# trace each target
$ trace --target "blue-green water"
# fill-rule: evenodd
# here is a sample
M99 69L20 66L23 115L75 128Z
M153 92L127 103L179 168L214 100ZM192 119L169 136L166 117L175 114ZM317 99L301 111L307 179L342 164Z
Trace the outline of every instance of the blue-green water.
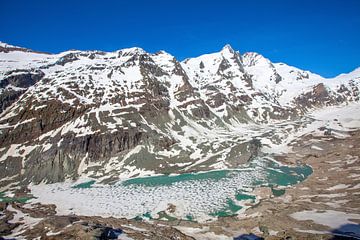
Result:
M286 191L285 189L279 189L271 188L272 192L272 194L276 197L284 195Z
M209 214L212 216L221 217L233 216L236 215L237 212L242 209L242 207L234 203L234 201L230 199L227 199L226 205L221 209L215 211Z
M237 179L241 180L238 184L243 184L245 182L246 188L234 192L234 199L228 198L221 208L216 209L208 214L212 216L223 217L235 215L240 210L243 208L240 204L234 201L246 201L255 202L256 197L249 192L256 187L261 186L270 187L274 196L276 197L285 194L285 190L284 187L296 184L304 180L312 173L312 168L306 165L288 166L280 165L272 161L261 161L250 163L247 167L242 169L213 171L198 173L188 173L172 176L167 175L159 176L130 179L122 182L122 186L135 186L156 187L174 185L178 184L202 182L209 182L210 185L213 182L228 182ZM246 181L242 181L245 177ZM280 189L277 187L283 187Z
M33 197L6 197L4 192L0 192L0 202L13 203L11 202L25 203Z
M170 175L165 175L149 177L139 178L135 178L124 181L122 184L126 186L129 185L138 185L151 186L170 185L179 182L192 181L207 180L209 179L214 180L218 180L220 179L229 177L229 171L224 170L226 171L212 171L200 173L186 173L172 176Z
M278 186L288 186L293 185L302 181L308 176L312 173L312 168L306 165L296 166L297 167L280 166L274 165L273 168L270 168L266 171L268 171L268 175L267 179L266 179L269 185Z
M90 181L78 184L72 187L75 188L91 188L93 184L95 184L96 181L94 180L92 180Z
M211 180L215 180L215 181L228 178L232 178L235 175L250 171L255 171L248 168L246 169L224 170L204 172L198 173L188 173L171 176L172 175L165 175L130 179L121 183L125 186L131 185L156 186L171 185L180 182L192 181ZM259 170L260 171L265 171L265 177L257 179L253 179L251 185L260 186L288 186L293 185L302 181L308 177L312 173L312 169L309 165L289 166L280 166L273 162L269 162L266 168Z
M232 216L237 214L246 208L249 203L256 204L257 199L253 192L256 187L270 187L274 196L277 197L285 194L286 187L296 184L304 180L312 173L312 168L306 165L290 166L280 165L268 158L258 158L239 169L210 171L197 173L187 173L176 175L165 175L149 177L135 178L118 182L112 185L106 185L98 184L96 188L93 187L94 180L78 184L72 187L71 196L75 194L83 198L88 197L93 201L98 203L108 213L119 213L123 216L129 216L138 220L147 219L158 219L170 221L175 220L174 216L189 221L195 221L198 219L204 219L204 215L215 217L221 217ZM180 212L170 213L166 211L168 204L175 205ZM113 199L108 203L107 199Z

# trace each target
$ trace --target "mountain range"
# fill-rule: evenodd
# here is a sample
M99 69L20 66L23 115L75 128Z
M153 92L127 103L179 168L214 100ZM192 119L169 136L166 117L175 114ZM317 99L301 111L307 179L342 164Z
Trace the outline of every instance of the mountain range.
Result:
M283 63L273 63L262 55L252 52L241 54L226 44L221 51L179 61L172 55L164 51L149 53L140 48L128 48L112 52L71 50L57 54L44 53L0 42L0 169L0 186L7 186L15 182L24 183L56 182L83 177L97 178L109 182L124 178L148 175L193 172L216 169L234 168L286 142L286 136L300 127L302 119L313 109L359 101L360 69L330 79Z

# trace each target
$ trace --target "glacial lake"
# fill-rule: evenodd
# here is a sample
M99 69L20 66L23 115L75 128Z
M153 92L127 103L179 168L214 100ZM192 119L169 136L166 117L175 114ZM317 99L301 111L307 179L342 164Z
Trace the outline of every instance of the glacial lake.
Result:
M223 170L194 173L187 173L176 175L166 175L128 179L114 184L99 184L94 180L73 184L59 183L33 186L32 191L38 201L46 203L55 203L62 214L71 213L86 215L95 215L121 217L140 219L157 219L170 220L181 219L195 221L202 221L215 218L236 215L246 208L249 203L256 204L257 198L252 191L257 187L271 187L274 196L280 196L285 193L286 187L299 183L308 177L312 172L311 167L306 165L290 166L281 165L268 158L258 158L239 169ZM171 204L176 208L171 211L165 211Z

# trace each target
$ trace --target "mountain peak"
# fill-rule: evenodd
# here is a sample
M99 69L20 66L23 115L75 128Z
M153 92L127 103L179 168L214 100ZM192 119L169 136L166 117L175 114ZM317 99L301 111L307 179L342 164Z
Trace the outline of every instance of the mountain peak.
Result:
M120 50L122 51L130 53L138 53L143 54L147 52L143 49L139 47L130 47L132 48L127 48Z
M158 55L169 56L174 57L172 55L164 50L160 50L154 54Z
M125 48L117 51L120 57L121 56L132 56L137 55L146 54L146 51L141 48L137 47L132 47L130 48Z
M227 51L231 53L234 53L235 52L231 45L230 44L226 44L222 49L221 52Z

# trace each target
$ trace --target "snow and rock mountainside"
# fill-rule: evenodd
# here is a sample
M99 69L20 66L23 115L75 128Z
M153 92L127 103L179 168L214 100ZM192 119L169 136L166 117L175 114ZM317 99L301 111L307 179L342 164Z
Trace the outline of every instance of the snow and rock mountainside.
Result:
M285 127L276 134L272 134L272 124L282 121L294 121L313 108L359 100L360 70L330 79L280 63L272 63L258 53L246 53L242 55L227 45L219 52L185 60L180 62L164 51L151 54L139 48L130 48L112 52L70 50L59 54L48 54L0 43L0 168L6 171L0 171L1 187L13 182L32 183L62 181L68 178L94 177L109 181L121 178L163 173L163 174L214 169L234 168L261 153L261 145L282 144L282 138L292 130Z

